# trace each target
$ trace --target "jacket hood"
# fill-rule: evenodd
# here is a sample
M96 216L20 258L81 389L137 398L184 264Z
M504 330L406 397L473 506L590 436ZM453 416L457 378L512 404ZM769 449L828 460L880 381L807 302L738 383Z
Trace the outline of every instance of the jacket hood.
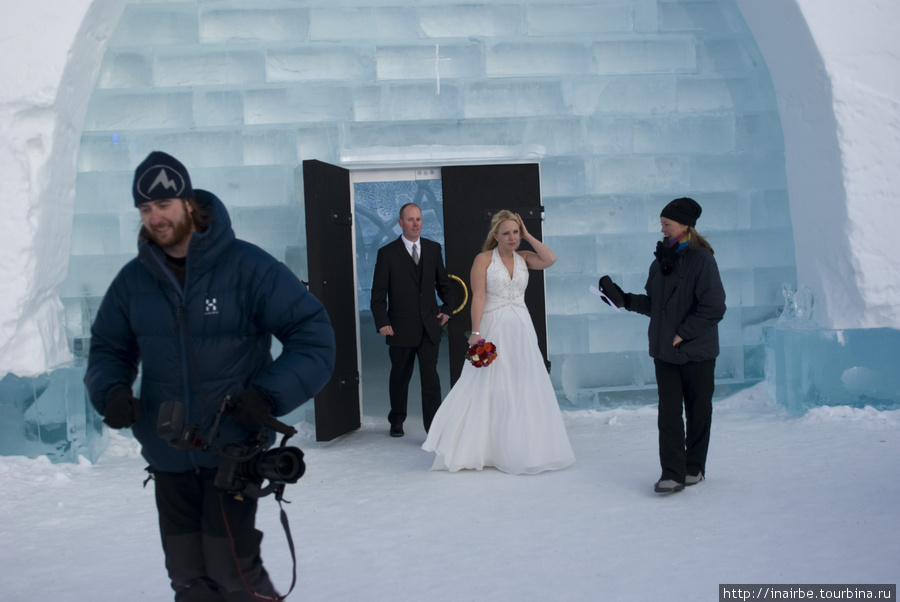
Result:
M221 200L213 194L205 190L195 189L195 198L201 211L208 211L210 215L209 224L205 232L195 232L191 238L188 254L188 260L192 270L198 273L204 272L211 268L224 251L234 240L235 236L229 214Z
M196 203L200 210L209 213L208 228L203 232L194 232L191 237L187 258L190 270L194 274L200 274L210 269L227 248L236 238L228 212L222 201L212 193L201 189L194 189ZM161 266L164 262L164 251L155 243L148 240L138 240L138 247L139 256L144 256L148 253L152 254ZM150 268L156 274L156 269Z

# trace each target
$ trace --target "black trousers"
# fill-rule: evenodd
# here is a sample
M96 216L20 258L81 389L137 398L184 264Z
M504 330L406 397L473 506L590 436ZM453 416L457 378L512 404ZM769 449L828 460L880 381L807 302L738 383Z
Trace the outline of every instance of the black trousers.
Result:
M421 385L423 421L426 433L429 429L433 418L441 403L441 387L437 367L440 346L424 334L418 347L409 347L389 346L389 353L391 364L391 369L389 381L389 391L391 406L388 418L391 425L402 425L407 416L407 401L409 385L416 359L418 359Z
M258 593L273 596L278 595L263 566L260 554L261 532L254 528L258 500L251 498L236 500L234 496L214 486L215 470L203 469L182 473L155 472L156 498L162 543L167 569L175 595L176 602L193 602L250 601L256 599L248 591L248 587Z
M706 460L709 446L714 385L715 359L683 364L673 364L654 359L659 399L658 414L659 454L662 471L661 479L670 479L684 484L686 474L695 475L706 470Z

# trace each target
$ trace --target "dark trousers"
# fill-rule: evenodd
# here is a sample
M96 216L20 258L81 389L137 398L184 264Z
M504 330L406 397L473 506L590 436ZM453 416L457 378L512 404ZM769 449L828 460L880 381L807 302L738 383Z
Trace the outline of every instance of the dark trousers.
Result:
M658 360L654 361L658 389L659 403L658 410L659 454L662 471L662 479L670 479L684 484L686 474L695 475L706 470L706 461L709 444L714 386L715 359L703 361L673 364Z
M273 596L278 595L263 566L260 554L261 532L255 529L257 500L248 497L240 501L213 485L215 471L205 469L197 472L175 473L155 472L156 497L161 536L167 570L177 602L193 602L250 601L256 599L247 590L248 586L258 593Z
M440 346L431 341L427 334L423 334L419 347L407 347L389 346L389 353L391 364L391 369L389 381L389 390L391 409L388 418L391 425L402 425L407 416L407 401L409 385L412 375L415 362L418 358L421 386L423 421L426 433L429 429L433 418L441 402L441 387L437 367Z

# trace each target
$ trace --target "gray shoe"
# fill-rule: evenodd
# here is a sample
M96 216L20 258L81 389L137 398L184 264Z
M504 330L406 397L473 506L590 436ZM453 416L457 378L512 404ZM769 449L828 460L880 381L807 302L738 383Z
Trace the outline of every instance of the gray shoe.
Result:
M684 485L676 481L669 479L664 480L660 479L654 486L654 491L658 493L672 493L680 491L684 489Z
M691 486L696 484L703 480L704 480L704 476L702 472L701 472L696 475L686 475L685 480L685 486Z

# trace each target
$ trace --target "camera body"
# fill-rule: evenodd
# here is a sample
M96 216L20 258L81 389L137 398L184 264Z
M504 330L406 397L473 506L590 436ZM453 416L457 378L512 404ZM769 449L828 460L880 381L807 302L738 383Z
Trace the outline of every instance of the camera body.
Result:
M172 446L181 450L186 451L202 447L203 442L197 431L196 427L188 428L185 423L186 413L186 406L182 401L164 401L160 407L157 422L157 435Z
M260 431L244 444L228 444L220 448L214 445L224 413L233 410L234 404L230 396L226 396L221 404L206 442L200 435L196 426L186 426L186 405L180 401L168 401L161 404L157 424L157 435L175 448L186 451L199 449L216 451L218 457L218 467L214 480L215 486L229 492L255 497L262 497L274 491L281 493L285 484L296 483L305 473L303 453L299 448L286 446L287 439L297 433L294 428L271 417L266 421L266 426L284 435L281 446L265 450L268 439L266 431ZM263 488L260 484L267 479L270 484Z

